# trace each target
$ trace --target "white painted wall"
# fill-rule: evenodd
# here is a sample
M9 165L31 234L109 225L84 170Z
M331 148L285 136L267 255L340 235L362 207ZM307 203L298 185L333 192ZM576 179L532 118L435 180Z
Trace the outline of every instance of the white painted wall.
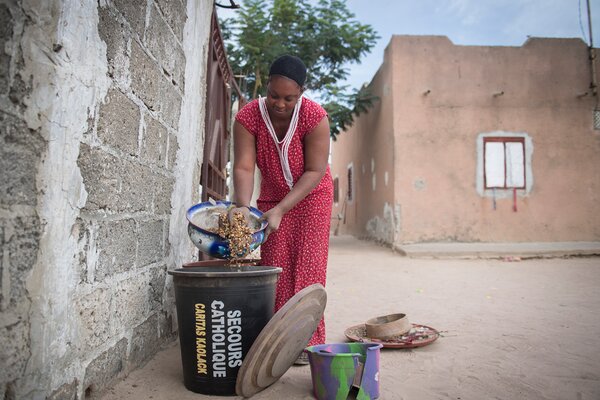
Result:
M38 180L39 193L38 212L43 226L38 257L27 284L28 291L33 294L30 315L31 330L30 339L31 356L26 367L27 378L20 391L24 398L37 398L46 393L47 388L60 385L65 377L81 374L83 360L74 359L73 348L79 346L77 328L71 305L79 280L76 253L78 240L71 232L80 209L85 204L86 193L77 163L80 142L97 103L106 95L110 83L107 77L106 47L100 38L97 30L98 18L96 1L53 0L46 2L24 1L23 6L29 15L35 15L38 19L34 24L26 25L23 37L24 76L33 76L33 88L26 114L27 125L31 128L39 128L48 142L47 152L43 157ZM56 42L69 51L55 52L50 49Z
M179 146L175 170L176 180L175 188L171 200L173 208L170 224L169 241L173 247L172 256L168 263L170 268L178 267L185 263L190 261L196 251L188 237L185 210L192 206L193 201L198 202L199 194L197 188L200 181L199 176L203 156L204 136L197 133L204 132L206 92L206 72L212 3L208 1L188 1L187 5L188 19L184 31L183 45L186 57L185 80L186 84L179 122L178 140Z

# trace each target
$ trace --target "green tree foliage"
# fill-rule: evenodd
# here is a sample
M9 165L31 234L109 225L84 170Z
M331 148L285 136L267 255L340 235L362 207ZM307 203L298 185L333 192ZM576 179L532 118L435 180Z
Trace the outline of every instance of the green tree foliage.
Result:
M327 111L330 119L330 133L333 140L336 140L338 134L351 126L354 118L358 116L362 113L366 113L368 110L378 98L370 93L369 88L365 85L359 89L355 89L347 94L347 87L338 88L326 92L325 99L323 106Z
M348 77L350 62L360 62L361 57L369 52L379 38L371 26L356 21L343 0L321 0L317 2L302 0L244 0L234 17L219 21L227 47L228 57L235 75L245 77L239 80L241 88L246 96L253 98L265 94L265 84L270 63L280 55L291 54L298 56L305 62L309 72L307 77L306 88L316 93L325 100L323 105L330 115L331 134L334 139L343 130L351 125L354 117L370 108L377 98L371 95L366 87L350 91L348 86L341 86L340 82Z

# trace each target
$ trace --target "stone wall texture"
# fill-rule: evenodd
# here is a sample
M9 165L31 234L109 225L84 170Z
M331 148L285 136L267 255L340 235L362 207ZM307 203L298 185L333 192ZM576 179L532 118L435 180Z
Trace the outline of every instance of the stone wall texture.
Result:
M176 336L174 298L167 272L195 256L183 222L186 208L198 201L198 174L202 160L207 51L213 2L181 0L53 0L46 2L0 1L0 276L0 399L93 399L122 376L140 366Z

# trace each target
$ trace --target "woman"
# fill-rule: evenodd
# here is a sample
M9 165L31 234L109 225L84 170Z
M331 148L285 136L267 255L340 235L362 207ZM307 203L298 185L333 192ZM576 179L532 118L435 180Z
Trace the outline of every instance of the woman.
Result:
M279 277L276 293L276 311L280 308L298 291L317 282L325 286L330 221L333 198L333 184L328 164L329 144L329 125L326 111L315 102L302 96L306 77L306 68L300 58L286 55L274 61L270 68L266 97L251 101L236 114L234 128L234 165L233 169L234 199L237 206L232 212L246 212L252 196L255 163L259 167L262 177L260 196L257 203L268 223L266 242L261 246L261 259L265 265L281 267L283 271ZM317 329L308 345L325 344L325 327L322 319Z

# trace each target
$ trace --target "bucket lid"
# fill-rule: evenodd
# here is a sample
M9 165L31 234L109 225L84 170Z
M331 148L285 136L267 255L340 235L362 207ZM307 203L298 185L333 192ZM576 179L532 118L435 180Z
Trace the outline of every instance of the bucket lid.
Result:
M274 383L291 367L310 340L323 315L327 299L326 291L321 284L315 284L305 288L293 296L271 319L263 329L254 342L245 358L239 371L236 382L236 392L239 396L250 397Z
M178 277L193 278L244 278L278 274L282 272L282 268L278 267L265 266L243 265L239 268L233 269L222 264L215 263L213 264L208 264L205 266L197 266L190 264L190 266L183 266L186 268L180 268L168 271L168 274Z

